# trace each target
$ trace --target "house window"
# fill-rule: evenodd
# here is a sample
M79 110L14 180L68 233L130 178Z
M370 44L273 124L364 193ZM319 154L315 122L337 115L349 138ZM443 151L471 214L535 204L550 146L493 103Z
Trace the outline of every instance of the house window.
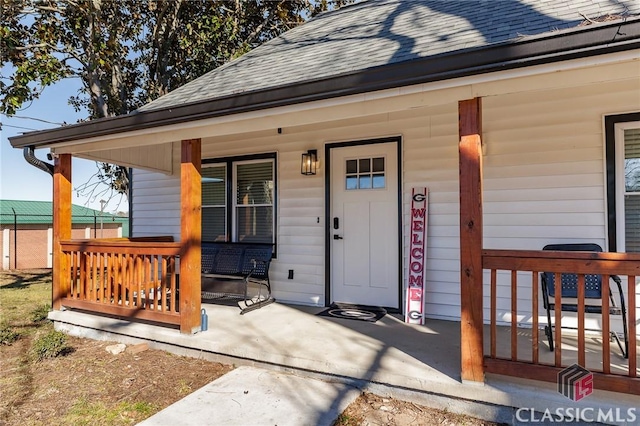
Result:
M632 252L640 252L640 122L630 124L638 127L619 126L616 143L616 153L619 158L617 162L618 166L617 187L619 193L617 214L619 251Z
M236 157L228 159L203 160L202 171L202 241L225 241L275 243L275 181L275 154L248 157Z
M625 252L640 252L640 114L627 114L620 116L612 116L605 119L607 146L608 205L609 247L610 251Z
M202 241L227 241L227 201L226 166L225 164L202 168Z

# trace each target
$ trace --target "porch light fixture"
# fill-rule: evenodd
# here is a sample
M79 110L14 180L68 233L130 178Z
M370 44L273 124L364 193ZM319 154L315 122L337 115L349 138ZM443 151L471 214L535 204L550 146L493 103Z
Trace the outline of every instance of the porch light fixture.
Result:
M317 149L312 149L302 154L301 169L301 175L316 175L317 165Z

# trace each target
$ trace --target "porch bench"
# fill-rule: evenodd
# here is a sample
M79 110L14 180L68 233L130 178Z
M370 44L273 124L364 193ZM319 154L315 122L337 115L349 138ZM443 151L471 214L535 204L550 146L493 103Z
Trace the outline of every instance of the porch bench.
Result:
M237 299L244 302L244 307L239 304L242 314L259 308L275 301L271 294L271 289L269 277L269 268L273 251L273 245L264 243L222 242L201 242L201 266L202 282L201 297L203 301L227 299ZM258 285L258 293L255 297L249 295L250 284Z

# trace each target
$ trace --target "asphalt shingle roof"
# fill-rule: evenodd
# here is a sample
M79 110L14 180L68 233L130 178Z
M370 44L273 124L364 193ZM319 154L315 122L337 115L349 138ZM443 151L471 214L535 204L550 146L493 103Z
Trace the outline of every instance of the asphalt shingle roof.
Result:
M335 11L324 13L268 42L237 59L204 75L166 95L140 108L141 113L192 103L345 75L372 68L428 57L542 36L559 31L566 31L606 16L622 19L640 16L640 0L367 0Z

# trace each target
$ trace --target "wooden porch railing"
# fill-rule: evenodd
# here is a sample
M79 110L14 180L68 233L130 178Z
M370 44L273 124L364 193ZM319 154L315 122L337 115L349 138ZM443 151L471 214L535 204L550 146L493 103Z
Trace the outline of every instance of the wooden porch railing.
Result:
M79 240L61 240L61 245L65 268L60 281L63 306L100 313L172 324L180 324L179 304L177 300L176 259L180 253L180 243L174 243L171 237L147 237L143 238L126 238Z
M483 269L490 270L490 339L488 351L485 355L485 368L487 372L533 379L555 382L559 371L568 365L562 365L562 323L560 285L555 286L555 318L554 337L555 343L553 363L542 363L540 357L540 332L538 320L541 296L540 272L563 273L575 273L582 284L587 274L602 275L602 334L602 370L596 371L590 367L594 377L594 388L640 395L640 380L637 376L636 297L636 277L640 275L640 255L635 254L508 250L482 250ZM610 275L627 276L628 325L629 343L626 375L612 370L609 334L609 279ZM498 344L497 303L497 271L510 271L510 290L508 294L510 301L510 356L499 357L497 353ZM531 302L531 357L518 353L518 325L518 297ZM577 363L585 367L585 296L583 287L578 292L577 333ZM518 272L530 272L532 285L528 294L518 295ZM560 281L556 274L556 282Z

